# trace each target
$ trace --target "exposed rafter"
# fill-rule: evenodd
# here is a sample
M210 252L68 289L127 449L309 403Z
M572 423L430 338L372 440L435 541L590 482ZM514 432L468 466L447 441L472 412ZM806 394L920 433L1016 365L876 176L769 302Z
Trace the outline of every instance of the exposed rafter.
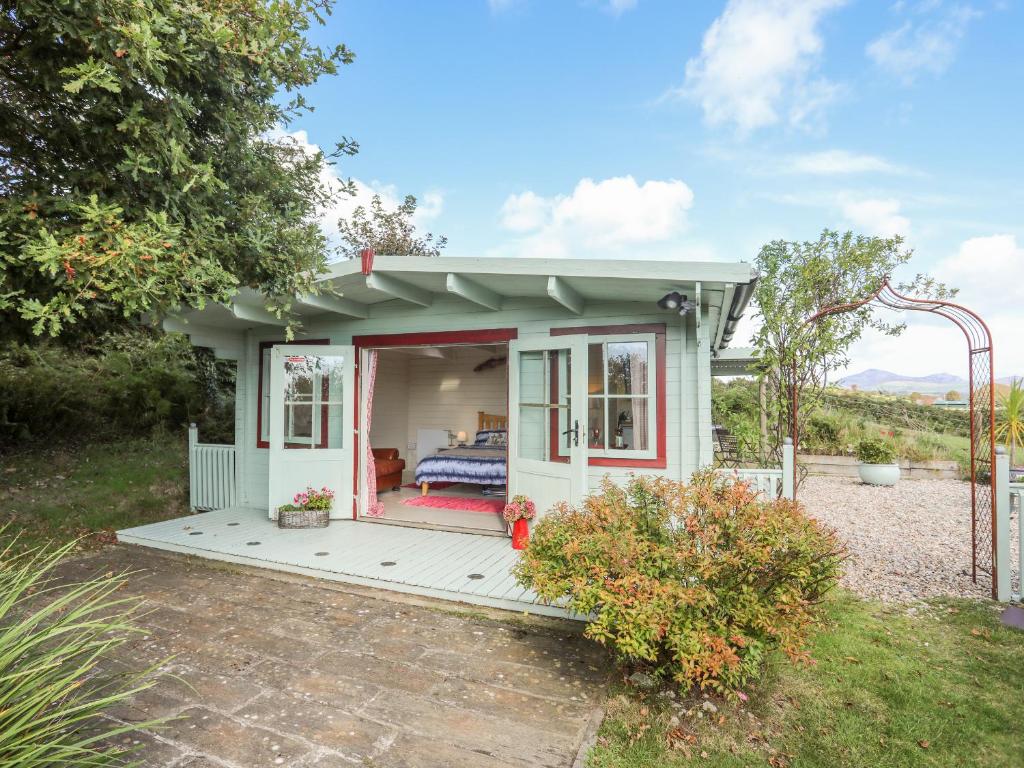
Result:
M563 279L557 276L549 276L547 284L547 293L549 297L570 311L577 315L581 315L584 307L584 298Z
M287 320L279 318L264 308L259 306L244 304L233 303L231 306L231 312L237 318L244 321L264 325L268 325L282 327L287 326Z
M432 303L433 296L431 292L398 279L390 275L378 272L366 276L366 286L371 289L379 291L401 300L424 307L429 307Z
M316 295L301 294L297 296L296 300L299 305L313 309L365 320L369 315L369 309L365 304L341 297L326 294Z
M446 279L447 291L473 303L491 310L500 310L502 305L503 297L495 291L457 273L448 273Z

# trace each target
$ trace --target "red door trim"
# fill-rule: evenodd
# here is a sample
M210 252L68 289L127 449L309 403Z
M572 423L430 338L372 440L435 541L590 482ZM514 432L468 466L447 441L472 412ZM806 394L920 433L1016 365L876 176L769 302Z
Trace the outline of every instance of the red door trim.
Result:
M260 342L257 361L258 375L256 434L256 448L269 448L269 442L261 439L262 405L262 395L264 383L263 378L263 361L265 352L274 346L279 345L330 345L330 339L312 339L308 340L297 340L289 341L281 340Z
M351 341L355 348L355 410L353 423L357 434L360 429L361 386L360 375L362 353L364 349L409 346L430 346L481 343L506 343L518 337L518 328L489 329L383 334L354 336ZM357 447L353 470L353 519L358 519L358 500L360 492L360 467L362 457L358 455Z
M589 466L636 468L654 468L663 469L667 467L667 445L666 422L667 416L666 325L662 323L645 324L593 326L561 327L550 329L550 336L577 335L577 334L598 336L636 334L655 334L656 386L655 400L657 431L657 456L653 459L635 459L603 457L589 457L588 462Z

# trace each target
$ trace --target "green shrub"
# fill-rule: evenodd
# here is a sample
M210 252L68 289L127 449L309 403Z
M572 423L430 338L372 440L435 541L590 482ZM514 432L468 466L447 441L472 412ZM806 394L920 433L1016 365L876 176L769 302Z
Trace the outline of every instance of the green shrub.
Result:
M725 693L735 691L759 673L767 653L780 648L793 659L806 658L806 643L822 596L836 583L843 552L834 535L804 515L795 501L763 499L745 484L725 481L711 472L701 472L688 485L661 478L633 477L623 489L606 479L600 492L589 496L580 508L561 507L538 522L515 572L518 581L549 602L565 598L569 609L590 617L585 634L612 649L626 663L643 665L658 677Z
M208 350L193 349L183 335L154 335L141 330L102 337L90 347L70 349L53 343L10 344L0 347L0 447L76 439L97 440L146 435L156 429L183 430L191 420L199 423L204 442L233 442L233 366L214 360Z
M863 439L858 443L856 454L858 459L862 462L868 464L891 464L895 462L896 458L896 451L895 447L891 442L878 438L869 437Z
M54 550L42 549L16 554L10 544L0 552L0 757L0 765L26 768L121 765L123 749L117 743L119 736L152 723L123 726L101 717L103 711L154 684L152 669L138 674L111 671L103 662L120 646L142 633L132 622L139 600L116 597L126 579L108 574L78 583L61 585L54 580L54 570L74 545L74 541Z

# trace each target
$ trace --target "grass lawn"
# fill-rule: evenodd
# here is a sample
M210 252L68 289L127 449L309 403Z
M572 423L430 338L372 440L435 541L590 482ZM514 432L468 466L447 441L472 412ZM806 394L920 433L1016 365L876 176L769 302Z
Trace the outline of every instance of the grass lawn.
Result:
M111 540L110 534L116 529L188 514L187 448L181 436L158 435L147 439L129 439L114 443L30 450L0 454L0 522L8 525L8 533L19 533L19 545L27 549L48 540L66 541L84 536L83 548Z
M715 701L718 713L703 711L701 698L679 702L655 694L642 699L626 692L612 699L596 745L587 764L591 768L787 766L832 767L988 766L995 767L1024 766L1024 632L1000 626L997 609L990 603L943 601L912 609L867 603L843 593L830 600L827 610L829 625L813 642L814 666L794 666L782 659L773 661L763 682L750 690L750 702L741 706Z

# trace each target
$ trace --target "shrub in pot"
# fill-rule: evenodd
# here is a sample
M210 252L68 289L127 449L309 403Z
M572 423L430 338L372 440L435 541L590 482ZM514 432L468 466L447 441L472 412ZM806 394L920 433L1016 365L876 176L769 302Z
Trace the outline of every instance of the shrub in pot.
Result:
M622 488L608 480L577 509L563 504L535 525L530 542L515 570L517 580L547 601L565 599L569 609L589 617L585 635L611 648L623 661L656 677L725 694L737 691L762 670L765 656L778 648L794 659L807 659L807 638L817 619L817 604L837 580L843 552L834 534L803 514L794 500L765 500L744 483L720 478L712 472L700 472L686 484L662 478L634 477Z
M900 469L896 461L896 452L894 447L890 442L877 438L865 438L858 443L856 454L859 460L858 473L862 482L867 484L883 486L894 486L900 478Z

